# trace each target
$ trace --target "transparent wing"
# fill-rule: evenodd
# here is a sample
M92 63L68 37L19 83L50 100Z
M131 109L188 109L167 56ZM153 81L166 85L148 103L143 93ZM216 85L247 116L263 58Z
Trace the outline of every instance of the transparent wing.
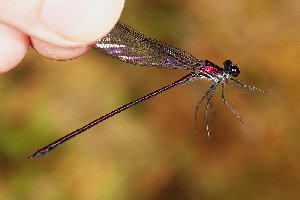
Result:
M103 38L99 40L94 44L94 48L107 55L128 63L144 66L149 66L170 68L192 70L196 66L203 62L197 59L193 56L185 51L173 46L157 40L150 38L128 26L120 22L118 22L115 26L110 33L109 33Z

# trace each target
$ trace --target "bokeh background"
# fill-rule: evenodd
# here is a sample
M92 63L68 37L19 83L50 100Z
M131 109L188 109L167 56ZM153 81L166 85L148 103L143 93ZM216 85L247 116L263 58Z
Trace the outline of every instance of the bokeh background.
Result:
M240 67L241 73L238 79L244 83L256 86L272 93L270 96L253 90L246 94L232 87L227 87L226 94L227 100L233 104L247 126L241 124L222 102L220 88L216 92L213 104L216 114L211 111L209 115L211 138L208 144L205 123L205 108L203 104L198 112L197 134L190 138L193 132L195 107L198 101L212 83L204 80L197 80L187 85L177 87L108 120L43 157L29 160L26 158L40 148L120 106L145 95L186 75L189 71L134 66L108 58L93 50L80 58L70 61L53 61L45 59L31 49L26 57L18 67L0 77L0 199L6 200L21 199L41 199L45 200L60 199L133 199L273 199L299 199L300 173L299 117L300 111L299 95L300 53L300 1L290 0L283 1L265 0L234 0L230 1L216 0L207 1L201 0L127 0L120 20L149 36L177 46L191 53L200 59L207 59L221 66L225 59L232 59Z

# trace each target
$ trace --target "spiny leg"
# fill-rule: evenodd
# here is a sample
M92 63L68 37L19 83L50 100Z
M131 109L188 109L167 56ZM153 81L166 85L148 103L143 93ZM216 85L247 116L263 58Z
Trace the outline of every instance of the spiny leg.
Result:
M207 95L211 92L213 88L217 88L215 87L219 84L218 83L214 83L207 91L202 97L199 101L196 107L195 115L194 120L194 133L189 137L194 137L192 136L196 133L197 125L197 115L198 109L200 105L204 99L206 96L207 98Z
M238 89L245 93L249 95L249 93L243 89L239 87L228 82L228 79L232 77L227 78L226 76L226 84L228 84L228 85Z
M215 110L212 105L209 101L209 99L206 95L208 101L211 108L214 113L214 116L216 112L215 111Z
M216 86L218 85L215 85L211 92L209 97L207 97L208 101L206 105L206 123L208 136L207 141L208 142L210 138L210 135L208 123L208 108L210 104L211 106L211 100L213 96L216 89Z
M225 83L223 80L222 85L222 99L224 103L240 121L244 126L246 126L239 116L237 112L233 111L235 110L231 108L233 107L229 106L230 105L226 102L225 97Z
M267 93L272 94L261 89L257 88L253 86L246 85L235 79L231 77L228 78L234 81L241 86L255 90L257 90L264 93Z

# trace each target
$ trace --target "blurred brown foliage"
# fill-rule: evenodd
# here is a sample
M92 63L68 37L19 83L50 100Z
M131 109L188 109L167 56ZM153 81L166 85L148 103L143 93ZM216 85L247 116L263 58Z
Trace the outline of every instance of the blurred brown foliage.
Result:
M108 120L42 158L29 160L25 158L39 148L108 112L174 81L185 75L187 71L134 66L116 61L93 51L75 60L62 62L47 60L31 50L19 67L0 77L0 199L90 199L224 199L295 199L299 198L300 163L299 126L300 103L299 92L300 46L300 2L291 0L283 1L265 0L241 1L166 0L144 1L131 0L126 2L121 21L154 38L170 43L191 53L200 59L207 59L220 65L227 59L235 60L242 72L238 78L244 83L256 86L272 93L268 95L255 91L249 91L250 95L228 86L226 96L248 126L244 127L226 108L220 98L220 89L215 95L213 103L216 114L208 113L212 137L206 144L205 109L203 105L198 112L197 134L190 138L194 127L194 113L197 102L211 84L203 80L198 80L167 92Z

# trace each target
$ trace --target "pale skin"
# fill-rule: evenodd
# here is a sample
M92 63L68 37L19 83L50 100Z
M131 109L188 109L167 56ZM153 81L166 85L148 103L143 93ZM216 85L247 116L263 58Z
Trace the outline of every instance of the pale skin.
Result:
M82 55L90 49L90 45L100 38L106 35L114 26L121 14L125 0L33 0L0 0L0 74L5 73L18 65L26 55L30 46L41 55L47 58L57 60L66 60L73 59Z

